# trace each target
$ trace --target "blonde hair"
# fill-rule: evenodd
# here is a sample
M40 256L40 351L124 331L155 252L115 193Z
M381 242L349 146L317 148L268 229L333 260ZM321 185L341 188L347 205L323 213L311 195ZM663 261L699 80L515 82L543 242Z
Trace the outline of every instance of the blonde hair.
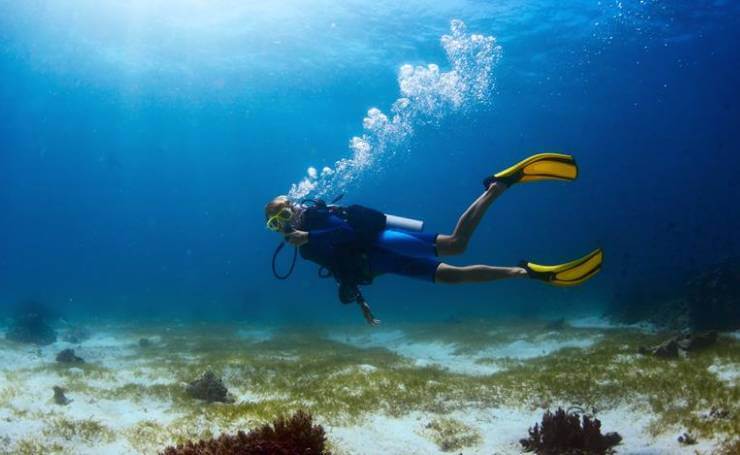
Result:
M276 197L265 205L265 218L267 219L279 213L282 209L291 207L291 200L286 196L282 195Z

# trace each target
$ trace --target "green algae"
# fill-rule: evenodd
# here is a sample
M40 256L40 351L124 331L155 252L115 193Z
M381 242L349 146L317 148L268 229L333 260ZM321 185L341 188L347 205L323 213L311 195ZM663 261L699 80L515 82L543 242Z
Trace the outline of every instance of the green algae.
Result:
M740 349L735 341L723 339L714 347L691 355L689 359L665 360L635 354L639 345L654 344L662 337L622 332L615 333L589 349L565 349L546 357L530 361L489 378L492 384L506 390L511 402L525 400L544 403L558 401L581 405L586 408L606 409L622 404L639 404L657 417L650 428L655 435L671 427L682 427L703 436L737 431L740 396L738 388L724 383L707 369L716 359L737 359L740 355ZM731 410L732 419L702 419L698 414L714 406ZM626 356L631 360L622 361Z
M740 436L738 436L740 433L736 432L733 438L729 438L721 443L714 453L714 455L737 455L740 451Z
M0 407L8 407L11 400L18 395L18 390L16 385L10 384L10 380L6 379L5 384L0 387Z
M89 385L89 381L114 383L116 379L115 370L92 363L87 363L63 364L54 362L52 363L44 363L28 369L17 370L16 374L33 376L41 374L48 374L56 376L59 378L60 385L64 384L65 389L70 392L77 393L94 393L97 389ZM20 381L20 375L17 381Z
M736 345L723 340L718 347L679 361L664 361L636 355L638 346L657 343L661 337L624 330L611 330L588 349L567 348L540 358L518 361L507 359L480 359L479 363L497 364L505 370L486 377L472 377L432 367L420 368L394 353L382 348L362 348L322 338L321 331L302 331L279 335L270 340L254 343L222 332L216 337L211 330L192 335L163 336L160 344L137 355L137 361L181 384L189 381L208 368L225 377L227 386L238 391L246 390L259 398L228 405L206 405L186 397L180 384L146 386L138 384L127 384L102 394L109 399L157 400L171 402L176 410L192 420L203 416L222 427L234 422L263 422L301 407L308 408L331 424L358 424L364 415L379 412L398 417L414 410L443 413L471 406L512 406L545 407L554 401L575 404L589 408L606 409L627 403L642 405L656 415L655 432L666 426L682 426L701 435L731 431L738 421L718 422L699 419L698 412L713 406L736 409L737 389L720 382L707 368L715 358L736 359L740 356ZM532 325L497 330L486 323L468 329L461 328L445 332L438 327L415 330L411 338L432 340L432 332L466 352L479 348L481 337L487 343L510 342L528 331L531 337L542 336L542 331L532 333ZM566 338L595 335L592 330L568 329L557 335ZM171 352L178 351L188 355L172 357ZM676 396L682 394L685 402L676 403Z
M135 449L137 453L157 453L169 444L174 438L171 431L159 423L150 420L140 422L125 430L123 434L131 446Z
M88 379L104 380L108 380L115 377L115 372L111 369L92 362L67 363L53 362L48 362L34 367L29 371L53 373L58 375L63 378L74 378L79 376L83 376Z
M137 403L156 401L161 401L170 402L176 405L183 405L188 400L183 385L170 383L166 384L151 384L127 383L123 385L110 388L103 388L96 391L95 396L99 398L111 400L128 400Z
M520 339L531 332L534 327L531 323L519 322L519 331L508 330L499 325L495 325L486 321L466 321L466 323L415 325L404 327L405 338L414 342L435 343L452 345L454 349L453 354L458 355L473 354L493 345L507 344ZM521 324L526 324L526 328Z
M0 447L0 455L36 455L59 454L65 454L72 453L57 443L47 443L39 441L36 439L29 438L20 440L15 443L10 447Z
M479 445L482 441L481 435L474 429L457 420L447 417L434 419L425 427L431 434L431 439L443 452L457 451L464 448Z
M601 335L600 331L588 328L576 328L565 325L562 329L556 331L546 330L544 322L533 320L517 319L508 321L501 321L479 320L463 321L453 324L417 324L404 327L405 338L411 341L419 342L449 344L454 347L453 354L458 355L467 355L474 354L493 346L504 345L519 341L536 342L543 338L554 341L559 340L579 339L596 337Z
M740 433L740 399L736 385L723 382L707 369L710 365L739 362L740 346L735 340L723 338L713 347L682 360L662 360L636 354L639 346L657 344L664 337L630 330L597 331L581 329L566 329L557 333L545 332L534 323L500 326L480 322L468 327L463 324L411 328L407 339L450 343L458 353L473 353L492 345L525 339L533 342L588 337L597 340L588 349L566 348L539 358L523 360L480 358L475 363L502 368L489 376L470 376L432 367L417 367L409 360L385 348L353 346L326 338L324 330L287 330L264 342L241 338L233 327L216 330L205 327L175 329L158 335L158 342L118 358L121 366L133 362L135 383L118 382L115 370L91 363L75 366L79 371L52 363L12 373L12 382L0 389L0 403L12 399L27 375L42 372L57 374L69 391L94 399L130 401L141 404L156 401L176 417L170 424L146 420L124 430L121 435L139 452L153 453L164 445L207 437L214 432L243 431L304 407L330 425L360 425L364 417L375 412L398 417L416 411L443 415L456 410L505 406L547 409L553 402L603 410L620 406L637 407L655 416L649 430L656 434L679 428L701 437ZM207 403L187 397L184 386L209 368L219 375L238 399L234 404ZM730 411L727 419L709 419L701 416L713 406ZM47 426L50 435L78 434L68 429L63 425ZM437 418L440 435L454 425ZM167 379L166 383L146 384L146 378Z
M46 426L43 431L44 436L49 437L58 437L68 441L78 439L88 444L113 441L115 438L114 432L102 423L92 418L88 419L77 420L64 417L53 417L48 421Z

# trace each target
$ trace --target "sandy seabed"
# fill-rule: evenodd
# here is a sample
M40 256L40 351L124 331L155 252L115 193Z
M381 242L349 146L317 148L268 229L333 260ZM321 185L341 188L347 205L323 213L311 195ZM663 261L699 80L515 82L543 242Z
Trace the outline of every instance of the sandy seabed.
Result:
M556 329L548 329L545 322L519 321L464 321L446 324L415 324L374 328L359 326L304 329L233 324L135 324L82 323L92 336L76 344L61 341L42 347L9 342L0 332L0 454L156 454L169 444L247 429L303 407L325 428L332 452L339 454L505 454L522 452L519 442L546 409L576 406L601 420L603 431L618 431L624 439L617 453L634 454L715 453L740 438L740 340L736 334L721 334L718 345L680 360L659 360L637 354L637 346L659 342L666 337L648 326L616 327L596 318L583 318ZM221 377L233 396L234 404L206 403L187 397L184 386L209 368ZM56 353L70 347L86 361L81 364L61 364L55 361ZM64 387L71 403L58 406L52 398L54 385ZM682 446L676 437L686 430L697 438L697 445ZM140 346L142 337L150 341L150 346Z

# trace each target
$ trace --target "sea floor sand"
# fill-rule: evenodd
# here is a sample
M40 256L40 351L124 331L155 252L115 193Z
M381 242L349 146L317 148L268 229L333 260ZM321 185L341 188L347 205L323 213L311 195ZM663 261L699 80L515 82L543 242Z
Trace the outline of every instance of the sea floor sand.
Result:
M637 346L658 342L665 336L640 327L613 327L600 321L581 320L558 330L547 329L544 321L464 321L453 324L415 324L374 329L362 326L301 329L240 324L137 324L84 323L93 336L75 345L61 341L41 348L7 341L0 332L0 454L154 454L173 443L248 428L305 407L325 426L332 450L338 454L497 454L520 453L519 439L527 436L527 429L540 419L545 409L576 406L600 419L604 431L618 431L624 438L617 453L639 454L713 453L719 446L740 437L740 339L729 334L721 336L718 345L680 360L659 360L637 355ZM187 397L184 386L208 368L221 376L236 400L231 404L207 404ZM71 347L86 363L66 365L55 362L57 352ZM59 406L52 401L52 387L63 386L71 403ZM684 430L694 434L699 444L682 447L676 439ZM720 417L711 414L712 408L727 411ZM139 339L148 338L150 346L140 346Z

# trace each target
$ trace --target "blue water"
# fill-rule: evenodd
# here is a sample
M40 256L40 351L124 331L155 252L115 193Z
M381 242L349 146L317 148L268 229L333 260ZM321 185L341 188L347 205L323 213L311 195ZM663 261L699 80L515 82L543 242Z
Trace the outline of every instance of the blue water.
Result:
M76 316L159 316L201 319L226 317L252 320L363 323L358 311L338 304L333 283L316 277L316 266L302 261L288 282L274 280L269 266L278 238L264 229L263 206L272 196L288 193L312 166L318 170L352 157L351 138L363 136L363 119L373 107L390 116L393 103L404 94L398 84L401 66L437 64L442 74L454 69L440 41L456 18L465 24L464 40L474 34L495 37L495 57L482 92L451 105L448 98L408 120L412 133L385 141L381 151L350 182L322 187L327 197L346 192L345 200L425 220L429 231L450 232L461 211L479 194L481 177L538 151L574 153L582 170L578 182L518 185L497 201L480 227L468 253L450 262L513 265L522 257L545 263L562 262L601 246L607 254L602 274L581 287L560 290L525 280L464 287L446 287L384 276L364 293L383 322L512 314L599 312L619 290L639 283L676 290L692 271L738 253L738 157L740 4L729 1L568 1L335 2L330 0L269 2L217 1L0 1L0 305L34 297ZM474 78L483 70L465 67Z

